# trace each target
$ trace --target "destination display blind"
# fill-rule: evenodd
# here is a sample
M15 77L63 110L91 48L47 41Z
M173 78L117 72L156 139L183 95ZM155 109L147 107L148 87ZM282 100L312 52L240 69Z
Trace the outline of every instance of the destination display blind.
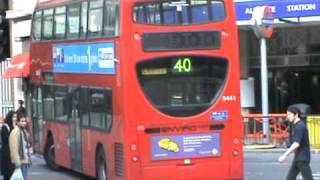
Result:
M221 33L218 31L202 31L200 32L167 32L151 33L147 33L143 34L143 51L162 51L184 50L207 49L219 49L221 46Z

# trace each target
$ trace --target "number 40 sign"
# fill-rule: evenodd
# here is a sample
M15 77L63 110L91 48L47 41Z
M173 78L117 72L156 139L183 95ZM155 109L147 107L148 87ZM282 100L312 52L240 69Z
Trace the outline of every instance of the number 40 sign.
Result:
M189 58L179 58L175 64L173 68L175 72L183 73L183 72L187 73L192 71L192 60Z

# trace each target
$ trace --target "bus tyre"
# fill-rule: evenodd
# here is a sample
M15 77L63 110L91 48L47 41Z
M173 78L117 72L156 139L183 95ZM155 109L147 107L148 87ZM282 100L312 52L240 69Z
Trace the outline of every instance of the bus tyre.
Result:
M58 170L58 167L56 163L55 162L55 147L53 141L54 140L50 137L49 139L48 137L48 141L45 147L44 155L44 159L46 163L50 168L54 170Z
M107 180L107 168L105 159L104 150L103 152L102 148L99 148L98 152L96 156L96 172L97 180Z

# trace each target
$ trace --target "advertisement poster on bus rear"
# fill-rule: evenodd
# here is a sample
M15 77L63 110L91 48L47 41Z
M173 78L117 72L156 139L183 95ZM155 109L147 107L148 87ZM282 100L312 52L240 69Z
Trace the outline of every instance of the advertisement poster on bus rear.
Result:
M178 135L158 136L151 136L152 160L161 160L170 159L185 158L200 157L221 156L220 133L203 133L199 134Z
M115 74L115 47L113 42L106 42L102 43L85 43L79 44L57 45L53 45L52 51L53 67L53 72L68 73L76 73L99 74Z

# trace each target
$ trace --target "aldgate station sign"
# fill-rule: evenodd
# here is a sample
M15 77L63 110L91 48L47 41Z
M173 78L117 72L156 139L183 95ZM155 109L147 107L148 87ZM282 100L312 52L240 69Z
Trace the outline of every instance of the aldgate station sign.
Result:
M283 1L276 0L272 0L266 1L252 1L240 2L236 2L236 6L237 20L250 20L252 16L253 10L255 7L260 6L269 6L272 10L275 19L276 18L288 18L297 17L316 16L320 16L320 1L318 0L281 0Z

